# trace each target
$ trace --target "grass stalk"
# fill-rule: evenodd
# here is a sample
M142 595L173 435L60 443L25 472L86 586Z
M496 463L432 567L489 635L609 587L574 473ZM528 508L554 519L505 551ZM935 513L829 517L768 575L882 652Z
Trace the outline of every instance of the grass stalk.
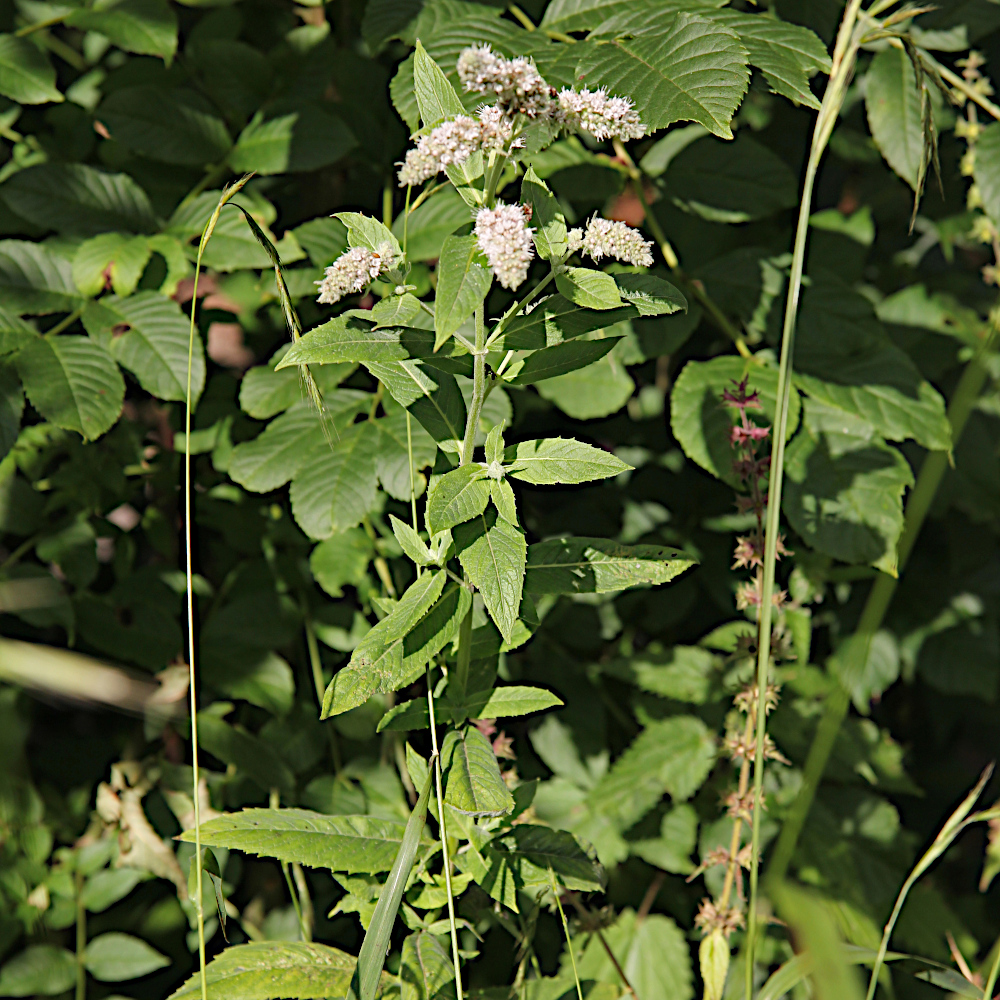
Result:
M561 901L558 887L553 870L550 865L549 871L551 886L562 924L570 958L578 1000L583 1000L582 989L577 967L573 944L564 910Z
M441 769L436 727L434 695L429 664L427 670L427 692L433 762L438 812L439 835L442 848L443 864L446 885L447 903L455 978L457 1000L463 1000L460 959L451 875L451 862L448 841L443 795Z
M783 481L785 443L787 432L794 342L814 184L820 161L839 113L854 66L858 43L855 30L862 0L850 0L843 16L834 49L830 75L815 125L805 172L795 236L782 334L767 506L761 599L759 608L756 679L758 694L756 726L749 904L747 923L746 971L746 998L752 997L757 925L761 802L764 767L764 746L766 731L766 696L771 654L772 612Z
M197 924L201 1000L207 1000L207 983L204 917L202 901L203 889L203 859L200 830L201 819L200 807L196 679L196 658L193 580L192 499L193 491L191 453L190 448L186 446L184 452L184 531L189 687L193 798L195 833L196 892L195 907ZM225 189L203 231L198 248L192 288L186 382L185 409L185 442L191 441L193 359L196 327L197 291L204 252L217 224L223 207L250 180L250 174L245 176Z

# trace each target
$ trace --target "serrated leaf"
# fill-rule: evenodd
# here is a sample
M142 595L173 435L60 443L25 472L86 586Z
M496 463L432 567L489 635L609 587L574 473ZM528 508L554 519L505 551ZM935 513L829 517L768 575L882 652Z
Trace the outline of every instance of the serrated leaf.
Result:
M63 101L63 96L56 86L56 73L43 51L30 41L12 34L0 34L0 94L20 104L38 104Z
M439 66L428 54L418 37L413 57L414 92L422 123L425 127L436 124L444 119L465 113L465 109L457 93Z
M366 365L371 373L383 383L397 402L406 407L438 444L449 451L458 451L463 441L466 418L466 405L454 375L438 370L429 371L414 360L385 363L370 363Z
M88 942L83 954L84 965L95 979L105 982L118 982L138 978L171 964L170 960L139 938L121 932L110 932L99 935Z
M481 593L488 612L505 640L509 640L516 622L522 594L526 554L526 545L523 533L516 527L498 516L491 507L482 515L457 527L454 532L456 550L463 568L471 581Z
M355 649L349 663L336 674L328 686L324 696L321 718L338 715L363 703L375 693L389 693L410 682L414 670L419 671L423 664L408 663L403 642L441 596L447 577L444 569L433 573L425 573L414 582L389 613L368 632Z
M569 484L588 482L610 477L633 468L616 456L601 449L573 439L550 438L521 442L508 447L505 452L504 460L507 465L506 473L514 478L536 485Z
M547 260L562 260L566 255L568 247L566 221L555 197L543 181L539 179L533 168L529 166L525 174L521 187L521 202L532 207L533 242L540 258Z
M723 356L705 362L689 361L678 377L671 393L671 427L674 435L689 458L715 476L736 487L740 482L733 470L734 452L730 443L730 432L736 418L732 409L724 405L721 394L747 375L749 391L757 391L762 410L749 410L750 417L773 423L777 385L777 369L747 362L736 356ZM798 424L801 403L795 391L789 396L788 433L790 438Z
M0 364L0 459L5 458L17 441L20 432L24 406L24 394L15 368L9 364Z
M460 0L433 0L426 3L411 28L412 37L422 40L428 55L444 72L457 93L459 83L455 66L460 52L471 45L490 44L494 51L507 56L515 54L512 44L527 33L501 17L502 10ZM390 84L390 93L394 106L411 131L418 129L420 116L415 94L414 77L415 57L411 55L400 64ZM482 94L462 94L466 111L474 110L482 101Z
M489 482L490 498L499 515L508 522L516 525L518 521L515 497L511 486L505 479L501 480L491 479Z
M450 471L434 481L428 495L426 515L428 528L432 534L470 520L483 513L490 499L490 487L484 470L477 464L469 464Z
M228 947L210 962L206 968L209 1000L229 1000L236 996L249 1000L274 1000L278 996L312 1000L345 995L349 987L355 960L353 956L322 944L299 942L264 941ZM200 974L196 971L192 977L171 996L169 1000L198 1000L201 996Z
M292 346L277 365L276 371L303 364L362 363L367 366L374 363L383 364L411 359L432 357L434 353L434 337L426 330L403 327L373 327L367 320L349 315L340 315L308 332Z
M451 235L444 240L437 269L437 292L435 302L435 350L441 347L475 311L482 303L492 284L493 273L480 250L476 235L458 236Z
M895 576L896 569L896 546L903 527L902 494L913 482L912 470L900 452L879 438L845 429L842 415L809 398L806 402L804 428L786 448L786 486L782 510L798 534L812 547L847 563L867 563Z
M620 831L627 830L657 803L665 792L678 802L689 799L706 779L716 759L715 740L705 724L695 716L675 716L653 722L644 729L588 794L587 801L596 814L606 818Z
M625 545L604 539L569 537L549 540L529 546L525 576L525 590L533 594L600 593L622 590L639 585L657 585L669 582L697 561L676 549L652 545Z
M672 284L654 275L646 274L620 274L613 276L620 295L635 308L639 316L652 316L669 315L687 309L687 301L684 295Z
M470 816L501 816L513 810L514 801L502 777L490 742L474 727L470 726L460 731L453 730L446 735L441 750L441 765L445 802L457 811Z
M591 340L576 340L542 349L531 354L521 364L513 366L513 374L505 380L514 385L526 385L560 376L587 367L607 355L622 338L616 337L606 337L601 339Z
M368 422L344 428L332 450L326 442L315 445L293 478L290 497L294 516L300 527L312 538L321 539L356 526L374 505L377 491L375 456L378 438L376 429Z
M102 102L96 112L97 118L114 138L129 150L162 162L183 165L201 166L224 161L232 143L224 121L213 113L209 102L193 91L175 89L170 90L148 85L115 89ZM218 196L211 197L213 209Z
M620 410L635 392L635 383L615 353L610 352L583 368L537 382L537 392L544 398L552 402L568 416L581 421L607 416Z
M559 884L567 889L586 892L602 891L606 882L606 873L594 855L592 847L588 850L571 832L533 824L518 824L508 833L491 841L492 847L503 851L518 883L518 888L533 893L551 885L550 870L556 877Z
M395 538L406 555L418 566L426 566L432 564L432 554L426 543L412 527L390 513L390 522Z
M398 258L402 255L402 250L396 238L386 226L371 217L355 212L336 212L333 217L345 225L348 232L348 239L350 247L363 247L375 253L382 253L387 244Z
M102 435L116 422L123 403L125 386L117 366L109 353L89 337L65 335L49 339L37 337L17 353L16 364L28 399L43 417L60 427L78 432L87 440L94 440Z
M120 49L140 55L158 56L170 64L176 51L178 24L176 15L165 0L103 0L89 8L74 10L66 20L66 24L84 31L93 31L101 33Z
M454 982L455 974L452 958L447 949L438 938L426 931L420 931L407 937L402 946L399 972L401 1000L438 1000L447 994L447 987Z
M865 79L865 106L872 137L889 166L916 191L924 151L924 138L920 102L912 64L904 50L888 47L874 56Z
M614 277L605 272L583 267L570 267L556 275L556 286L564 297L582 308L600 310L614 309L623 305Z
M943 398L922 376L908 355L893 343L880 324L869 301L842 282L828 275L818 275L803 296L794 358L796 386L826 406L842 411L854 434L879 435L894 441L912 438L929 450L950 450L952 441Z
M251 171L264 175L312 171L335 163L357 147L357 140L341 118L312 103L300 103L295 111L265 120L261 111L242 130L229 154L228 162L235 172Z
M144 389L160 399L181 401L186 398L190 328L177 303L155 292L140 292L127 297L107 296L98 301L89 303L83 314L84 325L93 338L107 348L116 360L135 375ZM196 406L205 382L205 361L201 339L196 329L192 360L191 403Z
M404 825L399 822L366 816L332 816L297 808L268 809L253 808L217 817L201 824L202 845L229 849L311 867L351 873L376 873L389 870L402 841ZM180 839L194 843L194 829L181 833Z
M982 199L984 210L995 223L1000 219L1000 122L994 122L984 127L976 145L976 155L974 167L974 178Z
M540 25L544 29L566 32L588 31L597 28L611 18L635 9L636 0L553 0L547 6ZM659 0L660 12L667 14L679 11L695 11L708 12L711 8L723 6L726 0Z
M81 303L79 293L73 281L70 263L40 244L17 240L1 240L0 245L0 295L5 309L18 314L28 313L37 314L72 311Z
M631 97L647 130L656 131L678 121L696 121L721 138L732 138L730 122L746 91L749 81L748 54L733 31L705 17L682 13L658 18L658 30L601 42L584 50L576 74L585 78L589 87L605 86L610 93Z

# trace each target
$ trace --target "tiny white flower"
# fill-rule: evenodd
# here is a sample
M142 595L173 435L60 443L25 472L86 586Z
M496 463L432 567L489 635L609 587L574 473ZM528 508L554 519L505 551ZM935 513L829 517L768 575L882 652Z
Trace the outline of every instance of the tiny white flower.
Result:
M488 45L466 48L460 55L456 65L459 77L466 91L471 92L495 95L498 104L509 118L519 113L532 118L551 110L553 91L538 71L530 59L523 57L508 59L493 53Z
M346 295L361 291L384 271L391 269L396 263L392 247L387 243L378 247L378 252L373 252L367 248L355 247L345 252L330 266L326 268L322 281L316 283L319 287L318 303L327 304L334 304Z
M568 233L571 252L578 249L592 257L596 262L606 256L640 267L649 267L654 263L651 252L652 242L644 239L639 231L620 221L614 221L595 216L588 221L586 230L581 236L579 228Z
M619 138L625 140L638 138L646 134L647 128L641 121L631 101L627 98L608 95L606 89L602 88L596 91L563 89L558 95L559 115L567 127L588 132L598 139Z
M519 206L500 203L493 209L485 208L479 210L476 220L475 229L479 247L488 259L495 275L504 287L513 290L524 282L534 252L531 228L527 226L523 209Z
M415 186L432 177L450 165L462 163L482 146L482 124L468 116L460 115L437 126L428 133L420 137L416 146L408 151L403 164L398 173L399 186L404 187L410 185Z

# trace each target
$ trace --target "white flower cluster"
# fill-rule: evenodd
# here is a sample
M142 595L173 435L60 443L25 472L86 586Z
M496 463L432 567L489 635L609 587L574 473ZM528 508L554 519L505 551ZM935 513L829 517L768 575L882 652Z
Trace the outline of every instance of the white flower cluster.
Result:
M477 120L462 114L437 126L418 140L417 145L408 151L397 176L401 187L418 185L453 164L461 164L479 149L502 149L511 137L511 124L497 105L480 108Z
M559 117L570 128L588 132L597 139L619 138L625 140L639 138L646 134L647 128L641 121L631 101L627 98L608 95L606 89L602 88L595 91L563 89L558 95Z
M334 304L348 294L362 291L367 285L384 271L392 268L395 263L393 250L389 243L379 247L379 252L373 252L367 248L355 247L345 252L330 266L326 268L324 279L316 283L319 287L318 302L324 304Z
M520 57L509 59L493 53L488 44L465 49L459 56L456 68L460 79L466 91L484 94L494 95L498 104L510 118L519 113L531 118L550 111L552 103L553 91L528 58Z
M503 286L512 290L516 288L525 280L533 254L532 229L527 226L524 211L520 206L498 203L494 209L481 208L476 216L475 230L479 247L488 259L495 275Z
M644 240L640 232L624 223L595 216L589 220L585 231L578 228L570 230L568 234L569 248L570 252L582 251L598 261L605 256L612 257L623 262L642 267L652 266L653 260L651 252L652 242Z

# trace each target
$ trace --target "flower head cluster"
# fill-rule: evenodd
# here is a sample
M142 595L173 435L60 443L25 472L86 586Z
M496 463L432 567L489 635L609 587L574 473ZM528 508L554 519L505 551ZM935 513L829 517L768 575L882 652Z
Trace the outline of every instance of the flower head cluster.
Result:
M609 96L605 88L592 91L585 89L578 91L564 88L558 94L558 116L571 129L585 131L600 140L612 138L627 140L641 137L646 134L647 128L641 121L631 100L623 97Z
M498 203L494 209L484 208L479 210L476 220L475 229L479 247L486 256L497 278L504 287L513 290L525 280L533 254L532 229L527 226L524 211L520 206Z
M488 45L466 48L459 56L456 67L460 79L466 91L495 96L497 103L510 118L519 113L531 118L550 111L553 103L553 90L539 73L530 59L523 57L508 59L494 53Z
M501 149L511 138L511 124L498 106L487 106L479 110L477 120L463 114L442 123L418 139L416 146L409 150L398 173L398 180L401 187L417 185L440 172L450 165L462 163L480 149Z
M695 918L695 924L706 936L715 930L719 930L727 937L736 930L743 926L744 920L742 912L736 907L718 906L707 898L702 900L698 913Z
M650 267L653 262L651 251L652 243L643 239L639 231L624 223L595 216L588 221L586 230L574 229L568 233L570 252L580 250L598 261L607 256L639 267Z
M318 302L325 304L334 304L348 294L361 291L383 272L392 268L395 263L393 250L388 243L375 252L363 247L355 247L345 252L330 266L326 268L324 278L318 283L319 289Z

